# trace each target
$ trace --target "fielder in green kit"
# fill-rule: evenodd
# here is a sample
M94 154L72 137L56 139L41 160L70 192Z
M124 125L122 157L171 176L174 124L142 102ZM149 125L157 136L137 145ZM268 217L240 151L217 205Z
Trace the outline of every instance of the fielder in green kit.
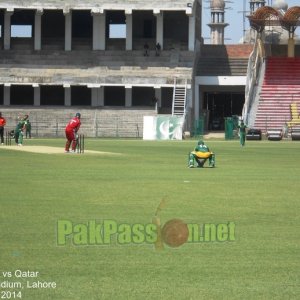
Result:
M243 146L245 145L246 131L247 126L244 124L243 119L238 127L239 129L240 141L240 145Z
M189 165L188 163L189 168L193 168L194 166L195 161L196 161L198 165L196 166L202 168L204 165L207 159L209 160L209 167L215 167L215 154L212 152L210 150L206 144L202 141L199 141L197 145L194 150L195 151L190 152L189 157Z
M19 118L19 121L16 127L15 132L15 141L18 146L23 146L23 133L26 128L27 123L28 115L26 115L22 118Z

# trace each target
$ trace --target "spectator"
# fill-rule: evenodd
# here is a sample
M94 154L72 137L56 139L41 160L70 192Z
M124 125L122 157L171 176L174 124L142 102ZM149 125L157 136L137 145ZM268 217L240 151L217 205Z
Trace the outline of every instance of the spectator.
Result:
M149 56L149 44L148 46L147 41L144 45L144 56Z
M159 43L157 43L155 48L156 54L156 56L160 56L161 46Z

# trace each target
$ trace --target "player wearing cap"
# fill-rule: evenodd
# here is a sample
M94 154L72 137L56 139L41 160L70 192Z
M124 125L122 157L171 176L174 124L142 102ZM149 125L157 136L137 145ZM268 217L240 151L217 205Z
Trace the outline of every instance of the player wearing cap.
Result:
M24 132L26 127L27 121L29 117L30 116L26 115L24 116L19 116L18 118L18 122L16 126L15 133L15 141L18 146L23 146L23 140Z
M188 163L189 168L193 168L195 160L196 160L197 164L198 164L197 167L203 167L203 166L207 159L209 160L209 167L215 167L215 154L212 152L210 150L206 144L202 141L199 141L197 145L194 150L195 151L190 152L189 157L189 165Z
M1 111L0 113L0 134L1 142L2 146L4 143L4 127L6 124L6 119L3 117Z
M238 125L239 130L240 142L240 144L242 147L245 146L245 142L246 132L247 127L244 123L242 119L241 122L239 126Z
M81 115L80 113L76 113L75 117L71 119L67 125L66 124L65 132L67 140L65 147L65 152L68 153L71 145L71 151L73 153L75 153L76 148L77 144L77 140L76 136L81 124L80 118L81 120Z

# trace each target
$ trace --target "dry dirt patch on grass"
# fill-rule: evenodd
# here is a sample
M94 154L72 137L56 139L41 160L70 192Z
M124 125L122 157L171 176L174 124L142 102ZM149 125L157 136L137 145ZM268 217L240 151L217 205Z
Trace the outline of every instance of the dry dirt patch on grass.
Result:
M74 154L68 153L64 153L64 148L62 147L39 146L38 146L0 146L0 149L5 149L18 151L27 152L37 153L46 154L59 154L72 155ZM105 152L89 150L85 150L83 154L89 154L108 155L120 155L120 153Z

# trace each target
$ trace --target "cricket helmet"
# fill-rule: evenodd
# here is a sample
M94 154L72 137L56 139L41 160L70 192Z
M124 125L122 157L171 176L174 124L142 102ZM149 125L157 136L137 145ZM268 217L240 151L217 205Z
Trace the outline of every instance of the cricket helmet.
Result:
M80 113L76 113L75 117L80 118L81 118L81 114Z
M198 145L203 145L204 144L203 140L199 140L201 141L198 141Z

